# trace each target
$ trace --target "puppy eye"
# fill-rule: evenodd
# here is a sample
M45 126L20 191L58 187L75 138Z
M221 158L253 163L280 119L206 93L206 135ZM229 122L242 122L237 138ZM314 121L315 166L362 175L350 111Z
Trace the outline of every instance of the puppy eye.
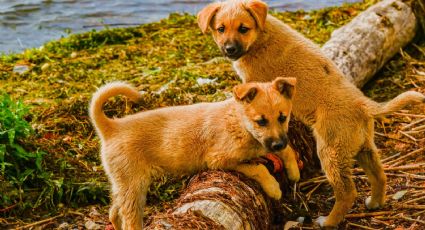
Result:
M225 27L223 26L220 27L216 30L220 33L224 33L225 29Z
M259 120L254 121L260 126L266 126L268 124L268 120L264 118L263 118Z
M247 33L250 29L244 26L240 26L238 29L239 33L243 34Z
M280 114L278 118L278 120L280 123L284 123L286 121L287 117L281 113Z

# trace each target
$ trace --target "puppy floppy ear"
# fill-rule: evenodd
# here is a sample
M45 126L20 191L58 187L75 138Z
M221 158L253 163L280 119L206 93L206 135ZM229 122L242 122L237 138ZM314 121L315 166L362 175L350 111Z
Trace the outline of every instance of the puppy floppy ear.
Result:
M268 8L267 4L260 0L251 0L246 3L245 6L247 10L255 20L260 30L264 30L267 14Z
M248 83L246 84L241 84L234 87L233 90L234 97L237 101L250 103L251 102L252 102L257 94L258 90L256 86L253 84Z
M218 3L213 3L208 5L204 8L198 13L197 18L198 26L200 27L202 32L205 33L207 32L210 25L211 21L219 9L221 5L221 4L217 2Z
M290 77L287 78L279 77L272 82L273 87L278 91L284 96L289 99L291 99L293 96L295 92L296 78Z

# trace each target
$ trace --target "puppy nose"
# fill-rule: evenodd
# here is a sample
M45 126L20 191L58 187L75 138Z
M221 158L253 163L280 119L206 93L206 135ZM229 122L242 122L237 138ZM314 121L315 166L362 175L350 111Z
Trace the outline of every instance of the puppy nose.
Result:
M226 45L225 50L227 54L232 55L236 53L237 49L234 45Z
M286 143L282 140L276 140L278 141L273 141L271 144L271 149L274 151L278 151L283 149L286 145Z

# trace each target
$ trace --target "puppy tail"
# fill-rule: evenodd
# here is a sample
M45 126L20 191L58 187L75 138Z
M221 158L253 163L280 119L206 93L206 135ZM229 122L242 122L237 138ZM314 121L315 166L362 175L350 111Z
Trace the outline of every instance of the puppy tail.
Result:
M403 93L399 95L393 99L387 102L381 103L377 103L378 105L377 106L373 106L372 113L374 117L385 115L392 113L396 111L400 110L406 106L415 103L425 103L425 96L421 93L413 91L409 91Z
M98 89L98 90L93 96L90 104L89 111L89 115L94 125L101 136L105 136L113 130L114 126L114 121L106 116L103 111L102 108L105 102L110 98L119 95L123 95L129 98L133 101L138 101L141 97L140 93L133 87L123 82L113 82L105 85Z

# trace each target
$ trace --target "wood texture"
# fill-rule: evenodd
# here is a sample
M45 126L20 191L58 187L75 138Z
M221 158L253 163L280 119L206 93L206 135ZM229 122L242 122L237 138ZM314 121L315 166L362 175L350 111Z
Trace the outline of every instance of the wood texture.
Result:
M322 48L326 56L335 62L338 67L350 81L358 87L361 87L377 73L385 63L411 41L415 35L417 27L416 17L410 5L400 0L385 0L374 5L354 18L350 23L334 31L330 39Z

